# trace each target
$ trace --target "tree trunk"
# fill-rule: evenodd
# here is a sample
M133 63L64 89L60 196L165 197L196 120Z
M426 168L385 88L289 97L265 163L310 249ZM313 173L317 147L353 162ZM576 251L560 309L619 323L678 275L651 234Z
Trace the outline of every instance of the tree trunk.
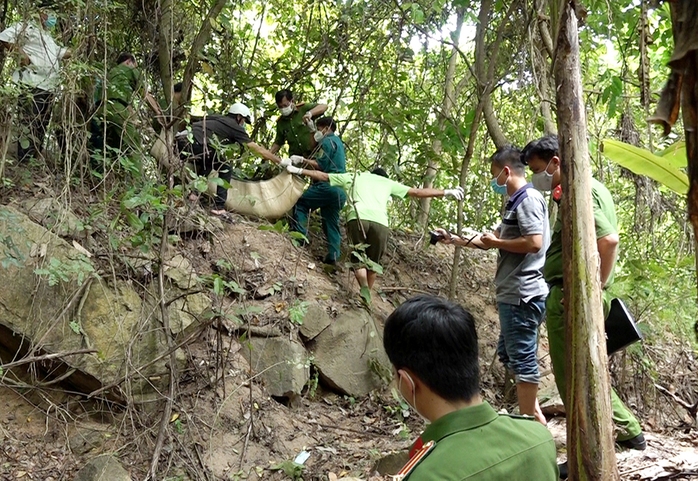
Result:
M441 132L452 118L452 111L455 104L455 100L460 94L460 89L456 89L455 80L455 76L459 55L458 49L456 40L452 50L444 82L444 95L440 112L438 112L438 131ZM423 184L423 188L432 188L436 176L443 151L443 147L440 139L437 135L432 142L432 151L425 174ZM423 228L426 227L430 209L431 198L421 198L419 202L417 217L417 225ZM454 39L459 39L464 19L464 7L459 7L457 15L457 22L453 36Z
M567 362L567 430L568 460L571 480L613 481L619 479L615 457L610 398L610 380L604 339L603 314L599 276L599 263L591 201L591 168L588 158L586 123L580 72L578 29L575 11L576 1L560 0L560 6L562 13L556 46L555 75L557 90L558 127L560 134L560 151L563 173L563 247L566 318Z
M472 157L479 127L481 121L483 106L482 102L478 102L473 120L470 127L470 131L467 148L461 166L459 185L465 186L467 181L467 174ZM455 246L454 255L451 272L451 276L449 284L449 299L454 301L456 294L460 273L460 259L463 247ZM460 235L463 228L463 202L459 202L457 210L457 229L456 233Z
M495 71L498 55L505 29L512 15L517 2L513 1L498 27L495 40L489 46L489 53L485 48L486 33L488 28L492 4L492 0L485 0L481 4L475 38L475 72L477 84L478 101L482 104L482 113L490 136L497 147L503 146L509 143L499 124L491 102L491 96L494 86Z

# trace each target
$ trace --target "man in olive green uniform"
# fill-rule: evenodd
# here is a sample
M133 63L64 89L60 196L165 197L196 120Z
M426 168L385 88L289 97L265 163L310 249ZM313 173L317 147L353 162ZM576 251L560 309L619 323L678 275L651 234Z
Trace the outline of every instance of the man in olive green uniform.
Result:
M99 92L99 100L102 104L102 112L103 118L106 122L106 144L122 152L138 152L143 148L140 132L136 124L138 116L132 102L137 95L143 91L145 100L153 111L161 114L158 104L145 88L141 72L137 67L136 57L129 53L121 53L117 59L117 65L108 71L106 82L106 94ZM93 148L100 149L100 132L103 127L98 123L103 119L99 118L97 124L93 130L94 139Z
M383 340L385 350L397 374L398 391L418 414L431 422L412 447L409 461L398 474L404 476L403 481L532 481L554 481L558 479L555 444L549 431L532 417L517 417L499 414L480 397L477 333L472 315L460 306L442 298L425 295L411 298L397 308L386 320Z
M328 107L326 104L308 103L295 103L293 93L288 89L282 89L275 94L275 100L281 114L277 121L275 140L270 150L273 154L277 153L285 143L288 143L289 155L297 155L310 159L317 144L312 135L317 131L313 120L325 113Z
M561 215L563 210L559 208L552 234L551 243L546 253L546 260L543 273L550 290L546 303L546 319L549 341L550 354L557 386L564 403L566 403L566 385L565 362L566 352L563 292L562 223ZM600 257L600 277L603 294L604 312L608 314L610 299L606 290L613 281L613 273L619 240L616 215L613 199L607 188L597 180L592 179L592 199L598 252ZM554 136L548 136L529 143L524 149L522 157L533 173L532 182L534 187L542 191L559 190L562 180L561 159L559 155L558 139ZM617 443L623 447L642 450L647 446L638 420L622 402L613 388L611 394L613 420L618 428Z

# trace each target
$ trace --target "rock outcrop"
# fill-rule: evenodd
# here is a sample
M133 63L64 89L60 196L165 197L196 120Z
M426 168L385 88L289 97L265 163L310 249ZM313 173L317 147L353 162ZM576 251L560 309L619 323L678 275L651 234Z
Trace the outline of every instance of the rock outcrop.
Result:
M150 295L146 295L131 282L101 277L92 261L83 253L15 209L0 206L0 265L4 278L4 287L0 292L0 342L19 355L34 354L64 354L61 359L65 365L56 371L62 374L74 369L68 380L83 392L92 392L106 385L118 384L127 377L131 380L129 394L144 394L166 382L166 342L160 320L160 303L157 289L150 289ZM167 291L179 298L168 306L173 333L184 333L196 324L211 303L204 295L187 296L181 286L189 286L184 259L173 259L165 272L168 279ZM69 353L88 349L95 353L75 355Z
M314 356L314 361L323 382L332 388L351 396L364 396L374 389L381 387L391 376L390 364L383 348L380 333L371 315L362 309L344 311L308 345Z

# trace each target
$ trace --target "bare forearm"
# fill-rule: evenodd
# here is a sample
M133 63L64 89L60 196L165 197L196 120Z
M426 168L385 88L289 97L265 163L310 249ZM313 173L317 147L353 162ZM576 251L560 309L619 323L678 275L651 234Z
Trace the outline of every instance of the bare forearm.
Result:
M269 150L265 148L254 142L250 142L245 145L252 151L252 152L261 157L265 159L273 162L277 164L281 163L281 159Z
M483 249L489 249L482 243L480 234L475 236L465 236L461 237L453 236L452 239L452 244L465 247Z
M302 175L304 175L318 181L322 181L326 182L329 181L329 175L326 173L319 170L302 169L300 173Z
M498 238L495 242L494 247L513 253L522 254L537 253L542 247L542 235L534 235L530 236L524 236L513 239L504 239Z
M431 188L409 188L407 195L411 197L419 198L440 197L444 196L444 190Z
M317 104L313 109L309 110L309 113L314 117L318 116L324 113L325 113L328 108L328 104Z
M611 234L598 239L597 240L597 245L600 261L600 276L601 286L603 289L612 273L614 268L618 250L619 238L617 234Z

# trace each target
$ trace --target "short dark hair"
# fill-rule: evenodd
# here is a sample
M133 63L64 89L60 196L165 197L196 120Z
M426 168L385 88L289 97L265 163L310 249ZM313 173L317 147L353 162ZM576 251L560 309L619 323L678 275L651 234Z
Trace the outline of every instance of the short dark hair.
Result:
M510 167L513 172L520 176L525 176L525 166L522 162L522 154L520 150L513 146L505 146L497 149L495 153L490 158L490 162L499 167L502 168L506 166Z
M448 401L469 400L479 393L478 337L472 315L461 306L445 299L427 295L422 295L411 298L399 306L386 320L383 339L384 347L389 359L396 369L408 368L437 395Z
M521 157L523 164L527 165L532 157L537 157L544 161L549 162L553 157L558 156L559 158L559 146L558 137L555 135L548 135L539 139L529 142L524 148L522 152Z
M316 121L316 126L319 128L329 127L332 132L335 132L337 127L336 123L333 118L329 116L324 116L326 117L322 117Z
M387 178L389 178L387 173L384 169L380 167L376 167L370 172L373 174L381 176Z
M293 94L291 90L289 89L283 89L278 91L277 91L275 95L275 100L277 104L281 103L281 101L285 98L292 102L293 98Z
M117 58L116 63L118 65L130 60L131 61L136 62L136 59L134 55L128 52L121 52Z
M173 91L174 93L178 93L182 92L183 88L183 82L178 82L173 85Z

